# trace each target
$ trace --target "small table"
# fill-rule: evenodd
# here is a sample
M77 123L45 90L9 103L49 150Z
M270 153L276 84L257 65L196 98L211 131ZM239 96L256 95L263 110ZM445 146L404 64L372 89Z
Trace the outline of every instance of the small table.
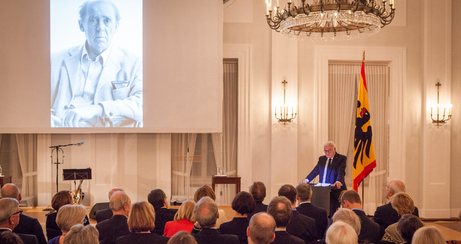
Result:
M4 175L1 175L0 178L0 188L2 188L4 183L3 179L4 181Z
M241 187L241 177L239 176L218 176L214 175L216 176L212 176L212 189L215 190L215 185L218 184L236 184L236 193L237 195L240 191Z

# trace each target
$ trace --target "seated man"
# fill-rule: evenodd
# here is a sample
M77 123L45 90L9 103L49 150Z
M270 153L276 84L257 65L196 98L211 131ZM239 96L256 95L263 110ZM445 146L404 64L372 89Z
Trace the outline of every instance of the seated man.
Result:
M259 181L256 181L251 185L249 189L249 193L252 195L255 201L256 205L254 212L250 214L248 214L248 218L251 219L252 215L261 212L267 212L267 205L263 203L264 200L266 196L266 188L263 182Z
M341 221L337 221L331 225L326 233L326 243L331 243L352 244L357 244L358 242L358 238L356 233L354 229L349 225Z
M373 217L373 221L374 221L380 225L380 238L384 237L385 230L388 226L397 222L400 218L400 217L394 208L392 208L390 201L391 197L400 192L405 193L405 185L402 181L397 179L393 179L387 184L386 189L386 198L388 199L388 203L384 205L377 208L375 212ZM413 214L419 218L419 214L416 205Z
M291 203L286 197L282 196L280 197L274 197L269 204L268 208L268 212L274 219L277 227L275 232L276 236L272 243L277 244L283 244L287 243L294 244L304 244L305 242L304 240L288 233L286 229L292 217L292 208Z
M130 211L131 205L131 200L125 192L121 191L116 191L112 196L109 203L111 211L113 212L113 216L111 218L98 223L96 226L99 232L99 238L100 244L115 244L118 237L130 234L129 228L127 222L127 217Z
M296 208L299 213L305 215L314 219L316 223L317 233L317 239L323 239L328 225L328 221L327 214L326 210L320 207L313 205L310 200L312 196L312 189L310 185L306 183L301 183L296 186L297 196L299 203L298 207Z
M292 216L291 220L288 224L286 230L288 233L298 237L302 239L307 243L317 240L316 223L314 219L305 215L300 214L295 207L297 199L297 194L296 190L293 186L289 184L285 184L279 189L278 194L280 196L285 196L291 202L292 212Z
M251 244L268 244L274 241L275 237L275 230L276 226L275 221L272 216L264 212L261 212L256 214L250 219L250 223L247 229L248 243Z
M196 220L201 227L201 231L195 234L193 234L198 244L240 244L239 238L235 235L226 234L222 235L216 227L216 221L219 215L217 205L215 201L210 198L211 197L206 196L201 198L196 204L194 208L194 215Z
M175 215L177 211L176 209L168 209L168 203L166 198L166 194L160 189L153 189L148 195L148 202L154 207L155 211L155 229L150 232L163 235L166 222L173 221Z
M97 211L95 215L95 216L97 223L98 223L111 218L113 215L113 211L109 208L107 209L102 209ZM114 192L121 191L123 191L123 189L117 187L111 189L108 194L109 199L109 201L112 196Z
M21 213L20 214L20 220L18 225L14 228L13 232L20 234L28 234L36 236L40 244L46 244L46 241L43 230L38 220L35 218L30 217ZM13 198L20 202L22 198L18 187L15 184L9 183L5 184L1 190L1 196L4 198Z
M11 231L15 229L15 227L19 224L20 220L19 213L20 215L21 211L19 207L19 203L16 199L12 198L2 198L0 201L0 233L7 231ZM26 244L37 244L39 243L35 235L23 234L17 234L22 240Z
M348 190L343 193L341 199L341 204L343 208L349 209L355 212L359 217L361 221L361 229L360 233L358 237L360 242L368 241L372 243L378 243L380 239L379 238L379 225L373 221L369 218L367 216L362 208L361 199L357 192L353 190Z

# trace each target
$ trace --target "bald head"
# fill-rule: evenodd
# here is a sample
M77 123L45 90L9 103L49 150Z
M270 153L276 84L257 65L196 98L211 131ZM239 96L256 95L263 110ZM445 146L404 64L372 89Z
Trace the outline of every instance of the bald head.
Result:
M1 190L1 194L2 198L13 198L19 201L21 201L21 197L19 189L15 184L9 183L3 186Z
M406 192L405 185L403 181L396 179L394 179L388 182L386 189L386 197L389 199L395 194L402 192L404 193Z
M252 216L249 225L247 229L247 234L249 243L258 244L266 244L270 243L274 240L275 236L275 230L276 226L275 221L272 216L264 212L260 212Z
M109 201L110 199L115 192L120 191L124 191L122 188L116 187L114 188L113 188L109 191L108 195Z
M111 210L112 210L114 215L123 215L128 216L131 205L131 200L128 196L124 191L115 191L110 199L109 206Z

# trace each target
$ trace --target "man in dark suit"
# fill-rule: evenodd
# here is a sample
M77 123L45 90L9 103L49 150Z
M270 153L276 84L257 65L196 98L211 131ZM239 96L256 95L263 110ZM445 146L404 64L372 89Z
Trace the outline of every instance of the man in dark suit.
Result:
M155 229L151 232L156 234L163 235L166 222L171 221L173 221L175 215L177 211L176 209L168 209L168 202L166 196L166 195L163 190L159 189L153 189L148 195L148 202L152 204L155 210Z
M317 164L307 177L303 181L304 183L308 183L312 181L318 174L319 178L319 183L331 184L333 186L330 193L330 216L333 216L334 212L340 207L339 198L342 191L347 189L346 185L344 181L347 158L346 156L336 153L336 145L331 141L329 141L324 144L324 150L325 156L320 156Z
M305 215L314 219L316 224L317 234L317 239L324 239L326 228L327 230L328 222L327 213L325 209L316 206L311 203L310 200L312 196L312 190L311 186L306 183L299 183L296 188L297 192L297 196L299 203L298 207L296 208L299 213Z
M289 184L285 184L279 189L278 194L279 196L283 196L287 198L291 202L292 212L292 216L291 220L288 224L286 230L290 234L296 236L302 239L307 243L317 240L316 223L314 219L305 215L299 213L296 208L297 194L296 190L294 186Z
M46 244L46 240L44 235L43 230L38 220L35 218L30 217L21 213L19 214L20 220L18 225L14 228L13 232L17 234L24 234L35 235L40 244ZM22 198L19 188L15 184L9 183L3 186L1 190L1 194L3 198L13 198L20 202Z
M127 222L127 217L129 213L131 206L131 200L125 192L121 191L117 191L113 193L109 203L110 208L113 212L113 216L109 219L101 222L95 225L99 232L99 240L101 244L115 244L118 237L126 235L130 233Z
M216 202L209 197L206 196L201 198L196 204L194 208L194 215L196 220L201 227L201 231L193 235L196 240L198 244L240 244L239 238L235 235L225 234L221 234L217 228L215 228L217 219L219 214L218 209Z
M291 202L283 196L273 198L269 204L268 209L268 213L274 218L277 228L275 232L276 237L272 243L275 244L303 244L306 242L300 238L290 234L287 231L287 227L293 215L292 207L291 206Z
M394 195L401 192L405 193L406 189L405 188L405 184L401 180L396 179L389 181L386 187L386 196L389 201L388 203L384 205L377 208L375 212L372 220L380 225L380 239L385 235L385 230L388 226L397 222L400 218L396 210L392 207L390 202L390 198ZM412 215L419 217L419 212L416 206L414 211Z
M109 208L107 209L102 209L97 211L95 215L95 216L97 223L98 223L111 218L113 215L113 213L111 209ZM109 200L113 194L114 193L118 191L123 191L123 189L116 187L110 190L108 194Z
M361 199L357 192L353 190L348 190L342 193L341 202L343 208L350 209L357 214L361 221L361 228L360 233L358 237L360 243L361 242L368 241L372 243L377 243L380 241L379 234L379 225L373 221L369 218L367 216L362 208Z
M264 200L266 196L266 188L263 182L259 181L255 181L250 187L249 192L253 197L255 201L256 205L254 212L250 214L248 214L248 218L251 219L252 215L253 215L260 212L267 212L267 205L263 203Z
M275 221L272 216L264 212L261 212L254 215L250 220L249 226L247 228L248 244L268 244L274 241L275 237L275 230L276 226Z
M0 201L0 232L8 231L12 231L19 224L20 220L20 215L21 211L19 207L19 203L16 199L12 198L2 198ZM26 244L37 244L39 243L35 235L23 234L17 234L22 240Z

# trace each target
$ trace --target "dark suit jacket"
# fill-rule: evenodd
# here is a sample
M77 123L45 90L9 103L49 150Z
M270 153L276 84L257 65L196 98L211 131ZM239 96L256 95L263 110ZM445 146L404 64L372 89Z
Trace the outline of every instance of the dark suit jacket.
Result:
M150 232L155 233L159 235L163 235L166 222L173 221L175 215L177 211L177 209L160 208L155 210L155 229Z
M239 238L235 235L225 234L221 234L218 229L202 228L202 230L198 233L193 235L196 240L198 244L238 244L240 243Z
M24 243L25 244L39 244L39 243L36 236L27 234L24 234L16 233L21 239ZM0 229L0 233L6 231L11 231L8 229Z
M100 244L113 244L116 242L117 238L122 236L127 235L130 233L127 222L127 217L123 215L114 215L113 217L107 220L101 222L96 225L97 230L98 228L99 234L99 238Z
M289 234L288 232L284 231L275 231L276 236L274 242L273 240L272 244L305 244L305 241L295 236Z
M169 238L164 236L158 235L154 233L141 233L133 234L135 233L130 233L130 234L117 238L116 242L114 243L119 244L154 244L152 243L159 244L167 244L169 240Z
M361 221L361 229L360 233L358 237L359 241L363 241L367 240L373 243L378 243L380 240L379 236L379 232L380 228L379 225L369 218L368 218L363 210L353 209L353 210L359 217Z
M325 233L328 225L327 213L325 209L316 206L311 203L306 202L301 204L296 208L299 213L305 215L314 219L316 223L317 233L317 239L322 239L325 237Z
M246 244L248 243L248 239L246 231L247 231L247 227L249 226L249 219L245 217L241 218L237 217L235 217L229 222L227 222L220 225L220 229L219 230L221 234L230 234L237 235L239 239L241 244Z
M98 223L111 218L113 215L113 213L111 209L101 209L96 212L95 216L97 223Z
M385 229L390 225L397 222L401 218L398 214L395 209L393 209L391 204L390 202L382 206L378 207L374 214L373 219L373 221L379 224L380 228L380 238L382 238L383 237L385 233ZM414 211L413 215L419 217L419 212L417 207L415 207L415 211Z
M37 238L39 243L42 244L46 244L46 240L44 235L43 230L38 220L35 218L30 217L26 215L20 214L20 219L19 224L15 227L16 228L12 231L17 234L24 234L35 235Z
M316 223L314 219L310 217L298 213L296 209L293 210L293 215L290 221L287 226L286 231L290 234L300 238L304 240L305 243L309 243L313 241L317 240L316 225Z
M250 214L248 214L248 219L251 219L252 216L257 213L262 212L267 212L267 209L268 205L264 204L261 202L256 202L256 204L254 212Z

